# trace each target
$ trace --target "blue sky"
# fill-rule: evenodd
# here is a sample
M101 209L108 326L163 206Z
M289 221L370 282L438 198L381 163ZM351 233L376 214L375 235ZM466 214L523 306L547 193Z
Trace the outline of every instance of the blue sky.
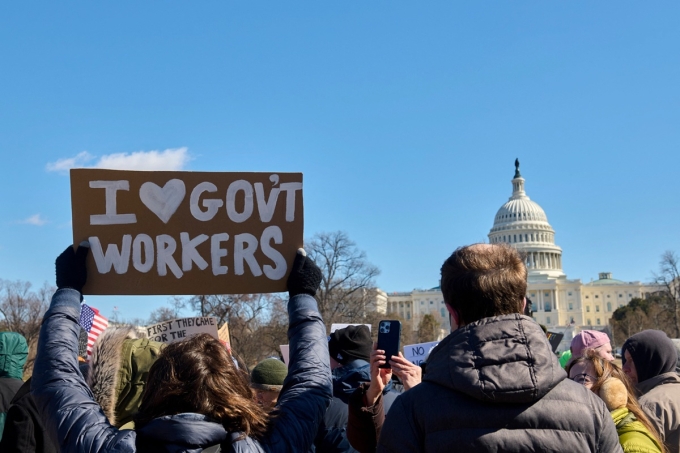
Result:
M165 165L196 171L300 171L305 174L305 234L344 229L382 271L377 284L388 292L436 286L441 263L456 246L485 240L496 211L510 196L514 157L520 157L528 195L545 209L562 251L566 275L588 281L604 270L623 280L650 280L664 250L678 250L680 139L680 6L675 2L429 2L426 6L408 2L120 2L7 2L0 6L0 149L2 157L0 241L0 278L28 280L37 286L54 279L53 259L71 242L69 178L61 169L70 161L90 166L114 162L149 161L149 151L159 151ZM89 302L109 315L117 305L123 318L147 317L166 297L92 297Z

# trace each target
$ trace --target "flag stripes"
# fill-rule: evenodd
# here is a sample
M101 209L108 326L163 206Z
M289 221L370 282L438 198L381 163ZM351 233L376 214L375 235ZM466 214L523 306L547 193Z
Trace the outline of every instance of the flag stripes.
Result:
M108 327L108 321L104 316L100 315L98 310L83 303L81 309L80 323L81 327L88 333L87 346L87 355L86 359L89 361L94 343L99 335Z

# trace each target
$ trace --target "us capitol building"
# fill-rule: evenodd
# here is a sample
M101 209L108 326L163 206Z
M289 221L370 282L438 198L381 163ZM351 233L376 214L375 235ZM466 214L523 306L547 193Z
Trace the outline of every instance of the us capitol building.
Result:
M562 268L562 250L555 242L555 233L543 209L528 197L525 191L525 180L520 174L518 161L516 159L511 198L496 213L493 226L488 235L490 244L506 242L525 254L528 273L528 284L526 297L531 300L535 318L538 323L545 325L552 331L566 334L564 340L569 340L581 329L603 330L608 324L614 310L628 303L632 298L642 298L661 289L658 285L638 282L626 282L612 278L612 273L601 272L598 279L585 284L579 279L568 279ZM428 290L417 290L387 294L387 313L394 313L408 321L412 321L413 329L417 330L419 322L425 314L433 314L440 322L443 336L449 333L450 325L440 288L436 287Z

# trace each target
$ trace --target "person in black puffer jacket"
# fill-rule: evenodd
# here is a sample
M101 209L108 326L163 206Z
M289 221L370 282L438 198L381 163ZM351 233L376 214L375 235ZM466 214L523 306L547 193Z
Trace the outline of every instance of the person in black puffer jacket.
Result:
M385 419L378 445L378 452L589 452L622 452L613 421L604 403L590 391L570 380L558 362L543 331L535 321L522 314L526 289L527 270L517 250L505 245L478 244L457 249L444 264L441 273L441 287L451 320L452 332L430 354L423 382L397 398Z
M252 399L252 392L233 364L231 357L219 341L206 335L198 335L167 346L151 368L139 411L135 419L136 431L120 430L109 424L99 405L95 403L78 369L77 358L81 292L86 280L85 264L90 245L83 242L76 252L69 246L57 260L57 291L43 320L31 389L50 436L56 440L62 452L147 452L198 453L206 449L237 452L299 452L308 450L331 397L331 378L325 328L313 296L321 280L321 272L311 260L307 260L303 250L299 251L288 279L290 366L273 418L269 420L266 414Z

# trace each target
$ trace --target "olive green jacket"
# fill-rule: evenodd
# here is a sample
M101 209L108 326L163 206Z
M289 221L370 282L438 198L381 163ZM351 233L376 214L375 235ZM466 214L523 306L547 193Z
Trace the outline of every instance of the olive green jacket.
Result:
M136 334L133 329L125 327L110 327L98 338L94 346L87 381L96 401L102 408L108 420L111 424L120 428L129 429L133 428L132 420L139 407L150 367L156 360L164 345L148 339L135 338Z

